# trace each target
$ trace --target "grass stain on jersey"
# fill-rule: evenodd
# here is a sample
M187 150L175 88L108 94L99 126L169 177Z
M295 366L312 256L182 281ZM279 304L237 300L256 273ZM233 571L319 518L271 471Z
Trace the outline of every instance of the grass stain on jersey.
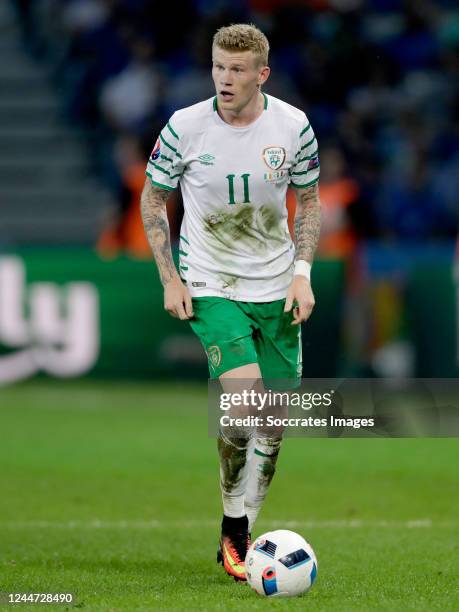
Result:
M222 288L225 289L235 289L239 281L239 277L227 274L220 274L219 276L223 284L222 283Z
M245 241L258 241L257 237L253 232L254 209L249 206L243 206L234 212L229 212L225 210L205 216L204 222L206 231L213 235L219 241L230 249L234 249L234 242Z
M225 209L208 215L204 219L204 229L219 242L230 250L235 250L235 243L244 244L254 249L261 249L266 250L272 241L283 241L287 238L280 222L280 214L276 209L270 206L264 205L257 209L240 203L234 211Z
M275 231L279 226L279 217L276 210L265 206L260 208L259 215L263 224L265 231L270 234L275 232Z

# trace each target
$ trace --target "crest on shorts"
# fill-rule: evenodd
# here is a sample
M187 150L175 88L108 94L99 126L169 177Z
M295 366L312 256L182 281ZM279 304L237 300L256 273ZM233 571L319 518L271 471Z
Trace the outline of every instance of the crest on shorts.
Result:
M262 155L264 161L267 166L272 170L276 170L280 169L283 165L285 161L286 157L286 150L282 147L276 146L272 146L264 149Z
M209 361L214 368L216 368L220 365L222 356L221 351L218 345L213 345L209 347L208 348L207 353Z

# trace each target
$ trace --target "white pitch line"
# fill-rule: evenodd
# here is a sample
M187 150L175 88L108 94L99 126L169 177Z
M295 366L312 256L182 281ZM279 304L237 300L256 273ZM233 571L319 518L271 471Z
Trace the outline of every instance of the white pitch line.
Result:
M212 528L220 526L220 522L216 520L163 521L159 520L129 520L109 521L94 519L92 520L50 521L42 520L14 521L0 521L0 528L15 529L60 529L64 530L81 529L176 529ZM434 521L430 519L390 520L364 520L354 519L352 520L321 520L299 521L278 520L274 521L260 521L260 525L264 528L273 529L283 528L296 529L312 529L335 528L347 529L370 528L404 528L408 529L419 528L436 528L459 527L459 521Z

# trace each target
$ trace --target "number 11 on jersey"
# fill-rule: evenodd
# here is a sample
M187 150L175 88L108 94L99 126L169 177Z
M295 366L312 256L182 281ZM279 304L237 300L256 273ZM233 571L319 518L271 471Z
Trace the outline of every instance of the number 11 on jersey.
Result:
M236 176L235 174L230 174L225 177L228 181L229 199L228 204L233 206L236 202L235 201L234 180ZM242 203L250 203L249 186L249 179L250 173L240 175L243 182L243 192L244 198Z

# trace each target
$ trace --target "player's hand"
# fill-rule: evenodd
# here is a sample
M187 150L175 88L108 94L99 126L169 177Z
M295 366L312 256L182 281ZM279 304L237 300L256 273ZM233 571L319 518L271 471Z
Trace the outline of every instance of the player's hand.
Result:
M293 281L288 289L285 303L284 312L289 312L293 309L293 318L292 325L297 325L307 320L309 317L315 304L315 301L309 280L303 276L298 275L293 277ZM297 305L293 307L295 301Z
M164 287L164 307L166 311L173 316L182 320L186 320L192 318L193 316L192 300L189 292L178 276L171 279Z

